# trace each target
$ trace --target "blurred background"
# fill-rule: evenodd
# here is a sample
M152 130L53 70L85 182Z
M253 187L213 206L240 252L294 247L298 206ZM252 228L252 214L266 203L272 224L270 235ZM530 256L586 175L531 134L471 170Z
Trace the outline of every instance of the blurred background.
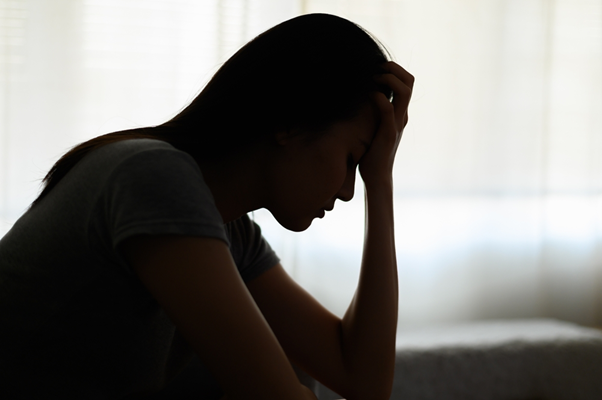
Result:
M48 169L70 146L110 131L162 123L178 112L197 94L221 64L244 43L275 24L304 13L324 12L346 17L373 33L416 79L409 120L396 161L396 233L400 290L400 326L498 318L550 317L587 325L602 326L602 3L598 0L93 0L0 0L0 237L32 202ZM303 233L287 232L264 209L252 213L293 277L335 313L342 315L352 297L358 277L363 237L363 190L359 179L354 200L341 204Z

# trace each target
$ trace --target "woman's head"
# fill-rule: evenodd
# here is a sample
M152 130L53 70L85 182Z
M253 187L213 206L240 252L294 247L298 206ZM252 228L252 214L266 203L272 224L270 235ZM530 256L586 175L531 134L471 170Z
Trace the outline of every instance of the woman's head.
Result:
M375 83L374 76L383 72L382 65L388 58L382 46L359 26L343 18L325 14L311 14L298 17L282 23L258 36L242 48L222 66L192 103L171 120L155 128L116 132L101 136L74 147L53 166L44 179L45 186L32 206L45 197L70 169L90 151L115 141L145 137L163 140L201 160L222 159L230 153L240 151L273 138L278 132L301 132L318 137L336 123L352 120L369 102L370 94L377 90L391 96L390 88Z
M297 129L305 131L319 131L338 121L347 120L355 116L362 105L367 104L371 92L379 90L388 94L389 89L377 86L372 77L382 71L380 66L387 61L387 55L380 45L359 26L343 18L325 14L311 14L297 17L280 24L258 36L242 48L222 66L195 100L165 126L177 128L171 131L168 141L182 149L200 156L220 155L235 148L242 148L270 137L276 132Z

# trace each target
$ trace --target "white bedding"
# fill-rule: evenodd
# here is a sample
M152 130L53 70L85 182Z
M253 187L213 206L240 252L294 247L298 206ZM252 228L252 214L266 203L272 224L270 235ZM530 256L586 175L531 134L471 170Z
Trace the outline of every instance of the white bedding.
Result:
M398 400L602 400L602 332L555 320L503 320L403 329L398 332L395 380L391 399ZM339 398L320 386L317 392L320 400Z

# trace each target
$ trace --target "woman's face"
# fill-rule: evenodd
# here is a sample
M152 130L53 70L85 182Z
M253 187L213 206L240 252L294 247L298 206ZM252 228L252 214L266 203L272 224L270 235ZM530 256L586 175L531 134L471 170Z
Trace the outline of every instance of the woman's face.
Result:
M357 164L368 148L376 131L376 112L372 104L366 104L354 118L336 123L315 138L307 138L308 133L290 134L282 134L272 167L268 208L283 227L293 231L303 231L310 226L314 218L322 218L326 211L332 210L336 200L349 201L353 196Z

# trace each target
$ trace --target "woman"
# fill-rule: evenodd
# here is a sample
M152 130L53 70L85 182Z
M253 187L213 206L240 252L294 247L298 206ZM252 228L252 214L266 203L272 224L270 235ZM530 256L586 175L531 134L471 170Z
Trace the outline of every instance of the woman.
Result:
M298 17L274 27L247 44L222 66L196 99L178 115L163 125L108 134L78 145L59 160L46 176L43 192L0 242L0 309L1 333L0 373L3 390L13 398L141 398L167 385L196 355L205 369L199 382L206 398L250 399L316 399L312 392L298 382L292 364L347 399L387 399L392 387L397 309L397 279L393 230L392 167L406 118L414 77L388 59L378 43L354 23L332 15L315 14ZM284 228L301 232L334 207L335 201L352 199L357 165L366 188L366 234L359 287L343 319L331 314L289 277L247 213L258 208L267 208Z

